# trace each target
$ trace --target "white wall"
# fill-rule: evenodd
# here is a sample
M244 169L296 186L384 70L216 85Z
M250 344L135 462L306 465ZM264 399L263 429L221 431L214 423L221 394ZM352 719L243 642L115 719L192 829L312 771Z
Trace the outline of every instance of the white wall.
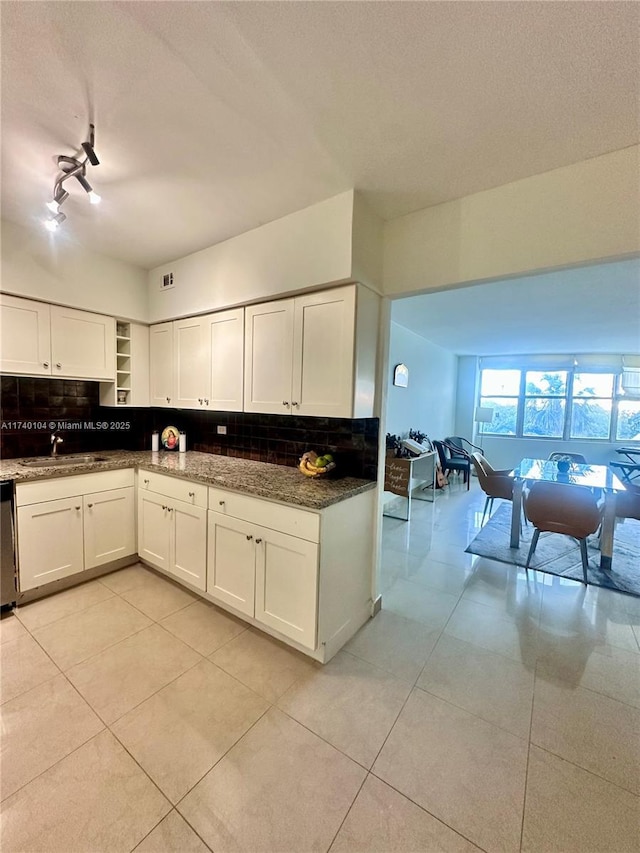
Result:
M64 233L50 234L43 229L31 231L4 219L1 226L2 232L1 287L4 292L97 312L116 315L126 319L147 321L147 278L146 271L119 260L86 250L67 242Z
M455 400L457 380L457 356L441 348L397 323L391 322L388 387L386 418L386 432L405 436L411 428L427 433L431 439L438 439L453 434L455 421ZM393 385L393 368L399 363L405 363L409 369L409 384L407 388L401 388Z
M350 190L320 203L193 254L151 270L148 276L148 291L150 322L156 322L268 299L323 285L352 280L352 228L354 191ZM160 287L163 274L174 272L175 288L163 292Z
M638 190L640 146L634 146L413 213L384 224L384 293L389 295L441 289L474 281L514 276L542 270L640 254L640 194Z

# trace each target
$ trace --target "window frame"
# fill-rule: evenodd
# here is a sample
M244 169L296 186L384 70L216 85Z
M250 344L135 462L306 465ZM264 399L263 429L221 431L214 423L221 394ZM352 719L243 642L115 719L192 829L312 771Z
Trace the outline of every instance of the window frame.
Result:
M633 399L621 393L620 376L615 370L608 371L594 370L578 366L549 367L531 366L515 363L507 367L480 367L480 379L478 387L478 406L489 406L488 400L497 399L515 401L517 406L515 434L491 432L491 424L483 425L483 436L509 439L575 442L618 443L622 442L640 445L640 439L618 439L619 403ZM562 436L529 435L524 433L524 425L526 402L530 399L564 400L564 421ZM608 438L591 437L571 437L571 425L573 417L573 408L575 401L611 401L611 412ZM520 374L519 391L518 396L493 394L482 396L482 374L485 370L518 370ZM574 397L574 381L575 375L599 374L604 372L613 374L612 392L610 397ZM565 395L526 394L526 376L530 372L543 373L566 373Z

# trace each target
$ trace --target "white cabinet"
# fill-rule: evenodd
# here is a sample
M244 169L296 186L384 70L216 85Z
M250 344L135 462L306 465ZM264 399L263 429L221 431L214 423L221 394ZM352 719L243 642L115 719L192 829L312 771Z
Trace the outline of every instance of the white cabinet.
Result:
M378 298L364 288L351 285L279 301L247 307L245 311L245 381L244 410L248 412L285 413L329 417L367 417L373 414L378 306Z
M17 514L19 572L20 590L25 591L82 571L84 567L83 556L83 512L82 497L73 497L18 507Z
M50 313L48 304L0 294L0 369L3 373L51 376L51 350Z
M27 483L18 483L16 487L16 517L19 590L23 592L83 571L136 553L134 509L134 474L131 468Z
M290 413L292 409L293 335L294 301L289 299L270 303L248 306L245 310L245 367L244 390L244 411L274 414Z
M309 649L316 649L318 577L318 545L286 534L266 529L256 529L256 557L255 618L261 622Z
M179 408L196 408L217 411L242 411L243 393L244 308L173 321L173 405Z
M2 371L7 373L102 380L115 380L115 320L111 317L4 295L0 296L0 312L2 328L0 363Z
M141 558L196 588L202 590L206 587L207 522L206 517L206 487L181 479L177 479L141 470L139 478L138 505L138 553Z
M255 604L255 554L254 529L251 523L210 511L208 522L208 562L207 591L221 601L229 605L245 615L254 616Z
M322 662L328 661L371 615L373 571L373 528L376 494L373 489L318 511L304 509L214 487L209 487L207 583L206 594L216 603Z
M173 360L173 325L171 321L151 326L149 330L150 389L150 405L157 407L168 407L173 405L174 389L173 373L174 369Z
M115 322L113 317L51 305L52 376L94 379L115 379Z
M207 592L220 601L274 629L283 635L312 650L316 647L318 544L260 526L247 520L232 518L210 510L208 525L208 561Z
M244 357L244 308L239 308L208 315L204 318L205 345L204 350L208 363L206 373L208 381L208 388L205 398L206 406L213 411L243 411Z
M92 568L127 556L136 552L136 544L134 518L134 490L132 486L120 489L83 495L84 543L84 569Z

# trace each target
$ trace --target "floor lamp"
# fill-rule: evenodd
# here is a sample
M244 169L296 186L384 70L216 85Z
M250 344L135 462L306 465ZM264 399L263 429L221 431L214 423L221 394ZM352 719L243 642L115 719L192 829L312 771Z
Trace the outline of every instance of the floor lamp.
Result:
M477 406L475 410L475 414L474 419L477 424L480 424L480 438L481 446L484 433L484 424L492 422L494 412L493 408Z

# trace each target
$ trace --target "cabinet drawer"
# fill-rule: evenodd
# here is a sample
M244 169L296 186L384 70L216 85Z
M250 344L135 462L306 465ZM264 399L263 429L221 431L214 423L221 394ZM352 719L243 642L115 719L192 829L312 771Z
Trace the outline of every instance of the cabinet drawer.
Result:
M320 518L319 514L291 507L265 500L210 487L209 492L209 509L222 514L237 518L313 542L319 542Z
M145 470L140 470L138 476L138 490L149 491L207 509L207 486L184 479L168 476Z
M78 475L16 484L16 506L32 504L114 489L130 487L134 486L134 469L122 469L113 471L94 472Z

